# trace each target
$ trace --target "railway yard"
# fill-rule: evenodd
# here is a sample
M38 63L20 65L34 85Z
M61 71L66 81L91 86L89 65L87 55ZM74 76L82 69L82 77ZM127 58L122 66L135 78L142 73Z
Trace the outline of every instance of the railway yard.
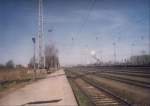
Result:
M149 106L150 104L150 77L150 67L109 67L111 66L105 67L85 67L81 66L83 67L76 67L66 68L65 73L66 71L67 77L72 87L74 94L79 105L84 106Z

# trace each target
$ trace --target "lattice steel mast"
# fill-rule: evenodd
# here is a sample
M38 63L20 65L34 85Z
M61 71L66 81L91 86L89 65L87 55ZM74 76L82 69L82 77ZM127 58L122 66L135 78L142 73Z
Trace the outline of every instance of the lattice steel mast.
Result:
M43 24L43 0L39 0L39 10L38 25L38 29L39 27L38 32L39 46L39 48L38 53L39 51L38 60L38 68L44 68L45 66L45 61L44 46L44 39Z

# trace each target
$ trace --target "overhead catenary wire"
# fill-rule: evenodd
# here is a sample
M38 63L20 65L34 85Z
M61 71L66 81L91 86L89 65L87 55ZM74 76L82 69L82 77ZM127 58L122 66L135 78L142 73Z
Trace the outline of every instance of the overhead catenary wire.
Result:
M91 13L96 3L96 0L89 0L89 8L87 14L87 16L82 18L83 22L81 23L78 31L77 32L77 36L82 32L86 24L89 19ZM92 2L92 3L91 4L91 2Z
M84 28L90 16L90 14L94 7L96 3L96 0L89 0L88 7L87 15L85 17L85 15L81 17L81 21L82 21L80 25L79 23L79 31L78 29L75 35L78 36L80 35ZM72 46L75 46L75 42L76 38L72 37L71 38L72 44L71 44L71 48L74 48ZM70 48L70 50L71 50L71 49Z
M77 30L77 35L78 37L80 33L81 34L83 30L85 27L85 26L89 20L90 15L96 3L96 0L89 0L89 5L88 3L89 8L87 12L87 15L81 19L84 21L81 23L78 31ZM88 62L87 57L84 57L87 59L85 59L88 64ZM86 55L85 54L85 56L86 56Z

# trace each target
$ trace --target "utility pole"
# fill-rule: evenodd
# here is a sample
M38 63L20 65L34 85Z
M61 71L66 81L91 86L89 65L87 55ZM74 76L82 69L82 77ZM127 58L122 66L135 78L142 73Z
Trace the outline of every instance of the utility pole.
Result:
M131 46L131 58L134 54L134 52L133 54L134 50L135 43L132 43Z
M149 33L149 42L148 46L149 50L149 56L150 54L150 30Z
M34 78L33 78L35 81L36 77L36 64L35 60L36 62L35 56L36 58L35 49L36 47L35 46L36 40L34 36L32 39L33 44L34 48L33 46L34 50L33 56L34 66Z
M38 68L45 68L45 60L44 45L44 40L43 25L43 0L39 0L39 14L38 27L39 27L38 32L39 47L38 53L39 51L38 58Z
M116 64L116 44L117 43L113 42L114 50L114 64Z

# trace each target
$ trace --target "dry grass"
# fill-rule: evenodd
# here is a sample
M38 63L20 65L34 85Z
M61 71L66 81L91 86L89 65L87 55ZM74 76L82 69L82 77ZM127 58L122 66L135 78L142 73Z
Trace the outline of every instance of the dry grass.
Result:
M7 81L18 80L22 80L29 79L33 78L34 74L34 71L31 69L19 68L21 69L0 69L0 81ZM42 71L38 71L37 73L37 77L40 78L45 76L46 74L47 73L43 71L42 73Z
M9 93L15 91L15 90L20 88L26 85L27 84L34 82L32 81L37 81L32 79L34 78L34 71L31 69L20 68L18 69L0 69L0 80L1 82L5 81L7 82L1 83L0 84L0 98ZM46 76L46 71L41 70L37 70L36 78L37 80L42 78L45 78Z
M78 105L81 106L92 106L92 105L89 100L83 93L76 85L74 81L73 80L69 80L69 82L73 90L75 96L78 102Z

